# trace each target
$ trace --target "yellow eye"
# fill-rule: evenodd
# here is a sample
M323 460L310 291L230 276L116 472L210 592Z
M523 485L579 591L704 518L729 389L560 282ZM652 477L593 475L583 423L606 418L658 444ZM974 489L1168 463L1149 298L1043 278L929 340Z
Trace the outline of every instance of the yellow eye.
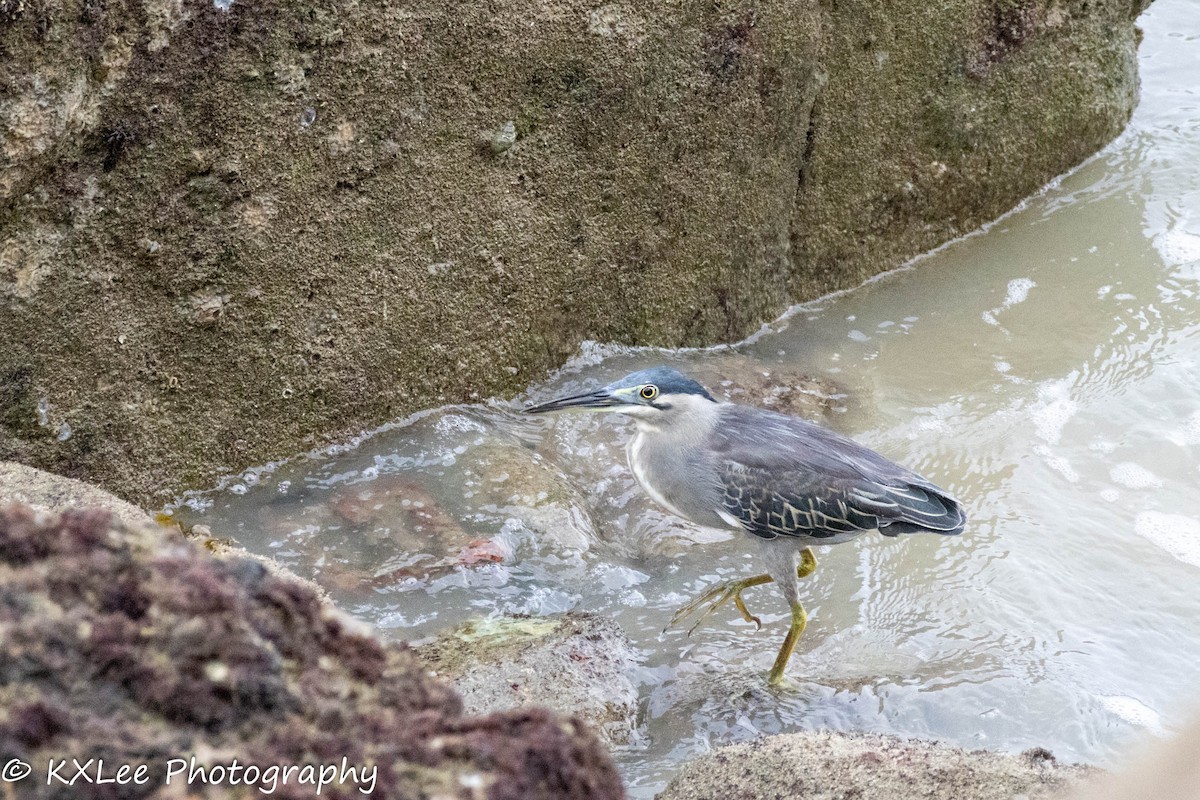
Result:
M653 400L658 395L659 391L657 387L653 385L646 385L641 388L640 395L644 400Z

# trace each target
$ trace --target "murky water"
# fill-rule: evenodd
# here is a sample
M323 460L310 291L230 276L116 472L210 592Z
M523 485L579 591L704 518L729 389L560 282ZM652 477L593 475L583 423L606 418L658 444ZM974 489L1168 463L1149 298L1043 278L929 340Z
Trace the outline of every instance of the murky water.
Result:
M590 610L618 619L639 650L643 742L618 754L634 797L651 797L682 761L709 748L766 733L827 727L884 731L1009 750L1045 745L1067 759L1113 764L1137 738L1171 731L1200 703L1200 107L1200 1L1158 0L1143 20L1143 102L1129 131L1101 155L992 228L852 292L801 307L738 348L701 352L618 351L591 345L553 380L514 402L436 410L384 428L354 446L238 476L220 490L191 497L179 515L276 557L327 586L339 604L397 637L415 641L475 614ZM625 422L593 416L526 419L511 413L525 403L592 386L636 368L664 361L691 371L728 396L760 398L818 419L915 468L964 499L972 519L964 537L867 538L819 551L820 568L802 587L812 621L788 670L795 684L773 694L762 683L784 631L786 606L770 586L747 592L747 602L766 622L761 632L726 613L691 637L659 632L678 603L717 579L759 572L746 541L674 521L640 493L624 465Z

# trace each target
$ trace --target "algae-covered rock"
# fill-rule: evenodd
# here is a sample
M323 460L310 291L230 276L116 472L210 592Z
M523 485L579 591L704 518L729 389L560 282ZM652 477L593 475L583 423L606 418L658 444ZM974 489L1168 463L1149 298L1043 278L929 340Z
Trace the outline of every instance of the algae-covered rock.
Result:
M69 511L56 518L12 505L0 510L0 753L31 766L34 773L17 788L20 797L136 800L149 797L243 798L267 793L284 798L316 797L317 772L268 773L271 766L310 765L336 767L319 794L323 797L440 798L620 798L624 791L603 746L577 722L534 709L467 717L455 692L435 680L404 645L383 645L320 601L311 590L248 559L213 559L172 531L114 525L103 511ZM145 781L118 785L79 781L68 787L45 776L65 762L64 780L76 775L71 759L96 767L103 758L111 779L120 765L146 766ZM188 780L192 757L203 770L224 766L222 781ZM184 761L171 786L165 778Z
M0 5L0 456L92 481L145 506L239 469L300 451L422 408L514 391L573 353L582 339L674 346L737 340L795 301L847 286L991 219L1108 141L1127 120L1136 94L1134 3L1129 0L685 0L675 3L425 0L410 2L23 0Z
M846 800L860 797L875 800L1014 800L1047 800L1099 771L1086 766L1059 764L1047 750L1037 749L1018 755L966 750L925 740L908 740L886 735L808 732L773 736L720 748L686 765L659 796L657 800L775 800Z
M473 620L441 635L436 641L415 651L443 679L450 680L461 695L467 712L480 714L537 704L581 719L611 744L629 744L636 735L637 693L628 674L636 663L631 643L615 623L592 614L572 613L553 617L507 617Z

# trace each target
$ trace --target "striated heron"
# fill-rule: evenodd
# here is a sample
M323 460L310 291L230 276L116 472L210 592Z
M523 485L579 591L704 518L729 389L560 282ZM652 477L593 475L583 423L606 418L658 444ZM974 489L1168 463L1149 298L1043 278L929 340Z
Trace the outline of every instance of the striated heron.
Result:
M791 608L791 626L769 674L769 683L778 684L807 619L799 598L798 579L813 573L817 563L810 546L842 543L872 529L889 536L924 531L954 536L963 530L966 516L960 503L934 484L862 445L808 421L759 408L716 401L702 385L670 367L655 367L630 374L594 392L562 398L524 409L531 414L571 409L617 412L634 418L637 429L627 448L629 465L642 488L658 503L675 514L700 525L742 531L758 544L767 574L722 582L680 608L667 627L705 608L689 632L731 599L744 619L761 627L761 621L749 612L740 594L745 588L777 582Z

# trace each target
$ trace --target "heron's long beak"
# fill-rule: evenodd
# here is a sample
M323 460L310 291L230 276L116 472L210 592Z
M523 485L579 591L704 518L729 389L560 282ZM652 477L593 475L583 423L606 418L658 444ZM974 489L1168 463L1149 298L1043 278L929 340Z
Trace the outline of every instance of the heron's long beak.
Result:
M571 409L598 410L627 404L606 390L600 390L594 392L561 398L523 409L523 413L530 414L536 414Z

